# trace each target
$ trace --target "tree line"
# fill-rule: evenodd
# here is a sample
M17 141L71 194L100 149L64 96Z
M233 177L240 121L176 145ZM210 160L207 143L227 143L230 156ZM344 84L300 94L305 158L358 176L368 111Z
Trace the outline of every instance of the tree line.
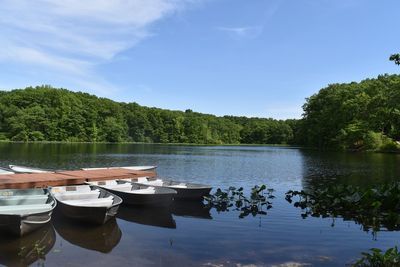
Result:
M292 121L287 121L270 119L227 116L222 117L194 112L190 110L182 111L175 111L141 106L136 103L122 103L80 92L74 92L64 89L57 89L50 86L40 86L8 91L0 91L0 140L23 141L55 141L78 142L130 142L163 143L225 144L288 144L293 140Z
M389 75L385 74L373 79L367 79L358 83L355 82L329 85L307 99L303 107L304 113L301 119L277 120L270 118L252 118L233 116L217 116L195 112L191 110L176 111L142 106L136 103L127 103L117 102L85 93L53 88L48 86L31 87L9 91L0 91L0 140L23 141L107 142L181 143L206 144L292 144L322 149L377 150L398 151L400 136L400 75Z

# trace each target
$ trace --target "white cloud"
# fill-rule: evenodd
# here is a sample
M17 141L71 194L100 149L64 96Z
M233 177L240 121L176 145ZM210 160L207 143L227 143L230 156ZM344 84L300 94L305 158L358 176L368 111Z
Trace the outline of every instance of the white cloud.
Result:
M262 33L263 29L263 27L261 26L254 26L250 27L217 27L218 30L228 33L231 37L238 38L254 38L258 36Z
M0 61L39 67L45 72L53 72L63 76L72 75L71 80L95 87L97 81L95 67L99 64L110 61L118 54L130 48L152 34L148 28L151 24L184 8L196 0L59 0L2 0L0 7L0 41L2 45L0 52ZM99 80L99 87L110 85L105 81Z

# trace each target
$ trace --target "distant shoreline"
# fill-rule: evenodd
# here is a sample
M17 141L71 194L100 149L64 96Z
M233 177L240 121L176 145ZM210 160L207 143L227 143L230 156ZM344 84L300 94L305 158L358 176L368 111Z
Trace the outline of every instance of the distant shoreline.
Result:
M66 141L28 141L26 142L22 141L18 141L0 140L0 143L4 143L25 144L116 144L114 145L122 144L126 144L149 145L169 145L174 146L172 145L181 146L262 146L279 147L302 148L304 147L294 145L282 144L206 144L184 143L158 143L136 142L94 142L76 141L72 142Z
M183 143L156 143L134 142L78 142L56 141L27 141L29 142L16 141L0 140L0 144L2 143L19 144L78 144L90 144L121 145L155 145L178 146L186 146L201 147L199 146L208 147L245 147L278 147L292 149L297 149L318 151L322 153L338 152L349 153L370 153L393 154L400 154L400 151L362 150L341 150L329 149L319 150L318 148L302 146L298 145L280 144L205 144Z

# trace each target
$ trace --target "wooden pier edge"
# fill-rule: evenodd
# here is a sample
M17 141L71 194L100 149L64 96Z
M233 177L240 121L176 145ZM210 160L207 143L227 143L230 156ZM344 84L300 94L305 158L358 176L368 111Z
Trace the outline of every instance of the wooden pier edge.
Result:
M87 170L85 171L81 170L65 171L53 173L17 174L0 175L0 189L17 189L40 188L44 188L52 186L62 186L83 184L87 181L98 181L130 178L145 177L156 177L156 171L138 171L119 168L120 169L91 170Z

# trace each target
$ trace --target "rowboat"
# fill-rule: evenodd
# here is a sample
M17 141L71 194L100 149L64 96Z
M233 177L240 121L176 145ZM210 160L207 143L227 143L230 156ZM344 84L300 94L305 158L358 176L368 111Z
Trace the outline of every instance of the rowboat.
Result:
M35 262L46 257L46 255L51 251L55 244L56 240L56 234L54 229L51 223L49 223L44 226L36 231L24 236L19 238L15 238L14 236L7 236L1 235L0 240L0 266L14 266L18 267L29 266L39 266L40 264L33 265Z
M76 246L86 249L103 253L109 253L118 245L122 237L122 233L115 218L111 218L107 223L101 225L83 224L79 221L65 217L57 210L53 216L52 223L56 231L63 239Z
M143 177L137 177L139 178L125 179L120 179L124 181L129 181L138 184L146 185L155 187L168 188L175 190L178 194L173 199L201 199L205 196L209 195L212 188L211 186L201 184L182 182L169 180L165 180L161 178Z
M11 233L18 236L22 236L37 229L50 221L51 219L52 212L56 205L56 202L46 189L26 189L22 190L18 189L4 189L0 191L0 228L5 232Z
M15 173L10 170L5 168L1 168L0 166L0 175L6 175L13 174Z
M17 173L50 173L54 172L54 171L42 169L29 167L24 166L10 165L9 164L9 168L13 171Z
M67 217L90 223L103 224L116 215L120 204L122 203L122 199L115 195L100 188L87 185L79 185L77 186L59 186L50 188L51 193L58 202L58 208L62 214Z
M121 167L102 167L86 168L82 168L82 170L100 170L115 169L119 169L119 168L131 170L140 171L156 171L154 170L158 167L156 166L123 166Z
M100 181L86 182L87 184L97 186L106 190L122 198L124 204L137 205L147 205L168 206L172 202L173 198L176 194L176 191L168 188L156 187L146 185L134 184L128 181L107 180L105 181Z

